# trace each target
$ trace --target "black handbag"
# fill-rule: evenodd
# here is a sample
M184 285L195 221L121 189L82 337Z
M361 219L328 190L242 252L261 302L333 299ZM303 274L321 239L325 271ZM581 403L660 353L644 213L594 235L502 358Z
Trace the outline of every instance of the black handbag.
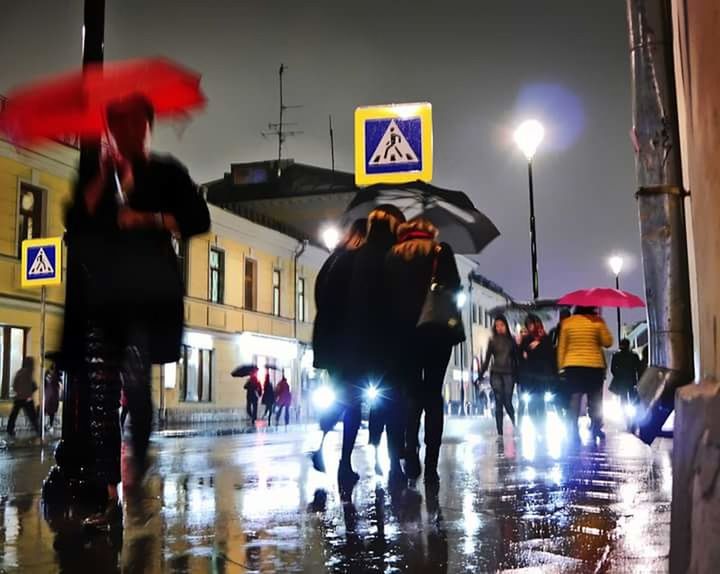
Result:
M437 247L434 254L431 283L424 302L416 327L421 336L435 339L439 339L452 346L456 345L465 341L466 337L461 315L457 303L457 290L441 285L437 276L438 260L441 248Z

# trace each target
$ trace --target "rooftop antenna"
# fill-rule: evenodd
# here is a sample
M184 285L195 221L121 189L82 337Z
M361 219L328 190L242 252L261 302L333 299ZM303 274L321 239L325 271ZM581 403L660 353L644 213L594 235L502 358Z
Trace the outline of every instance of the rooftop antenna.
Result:
M334 133L333 126L332 115L329 115L329 134L330 140L331 162L331 168L334 173L335 170L335 162L334 139Z
M287 127L297 126L297 122L284 122L285 110L301 108L301 105L285 105L283 91L283 75L287 67L281 63L278 74L279 76L279 121L276 123L268 123L268 131L261 132L264 137L273 136L277 137L278 143L277 170L278 178L282 173L281 163L283 155L283 146L287 137L295 136L304 133L301 131L292 129L288 130Z

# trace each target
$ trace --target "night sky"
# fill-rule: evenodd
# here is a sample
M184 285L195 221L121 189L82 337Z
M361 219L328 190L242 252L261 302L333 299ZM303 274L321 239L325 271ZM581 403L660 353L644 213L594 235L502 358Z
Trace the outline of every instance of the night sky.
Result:
M623 285L636 293L642 292L634 187L633 154L628 135L631 124L630 76L624 0L508 0L488 2L450 0L445 2L324 0L303 2L259 0L107 0L106 59L165 55L201 72L209 106L181 133L172 125L158 129L155 148L172 152L188 164L197 182L220 178L231 162L270 159L276 155L276 142L260 135L277 116L277 68L286 63L286 102L305 106L289 112L288 121L296 121L305 133L288 141L287 155L299 161L330 167L328 114L334 117L337 168L351 171L353 164L353 113L355 106L394 102L430 101L434 108L435 185L465 190L504 234L478 257L481 271L519 298L530 297L527 181L524 159L511 142L513 127L529 115L544 122L548 135L535 160L536 202L542 296L557 296L572 289L612 284L606 260L611 252L622 252L631 258ZM73 68L80 64L82 0L3 0L0 22L0 93L37 76Z

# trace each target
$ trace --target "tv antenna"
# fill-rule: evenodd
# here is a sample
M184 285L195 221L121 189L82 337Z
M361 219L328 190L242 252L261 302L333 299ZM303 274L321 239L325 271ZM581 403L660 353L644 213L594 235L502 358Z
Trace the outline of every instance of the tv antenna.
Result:
M285 122L285 110L296 109L303 107L302 105L287 105L284 103L283 84L283 77L284 73L288 68L283 64L281 64L278 72L279 78L279 119L277 123L268 123L268 131L262 132L263 137L277 137L278 144L277 167L277 175L281 176L281 163L283 155L283 146L287 138L302 134L302 130L292 129L299 125L295 122Z

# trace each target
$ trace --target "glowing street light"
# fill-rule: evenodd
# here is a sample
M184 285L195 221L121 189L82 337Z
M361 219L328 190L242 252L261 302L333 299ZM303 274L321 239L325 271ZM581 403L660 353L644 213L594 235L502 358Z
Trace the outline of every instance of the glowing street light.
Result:
M336 227L331 226L326 228L322 231L321 236L322 240L326 247L329 251L333 251L337 246L340 242L341 236L339 229Z
M516 144L520 150L525 156L528 162L529 201L530 207L530 232L531 250L532 284L533 297L536 301L539 296L539 277L537 257L536 228L535 219L532 165L532 161L535 154L544 137L544 129L541 123L533 119L525 121L519 125L514 134L514 139Z

